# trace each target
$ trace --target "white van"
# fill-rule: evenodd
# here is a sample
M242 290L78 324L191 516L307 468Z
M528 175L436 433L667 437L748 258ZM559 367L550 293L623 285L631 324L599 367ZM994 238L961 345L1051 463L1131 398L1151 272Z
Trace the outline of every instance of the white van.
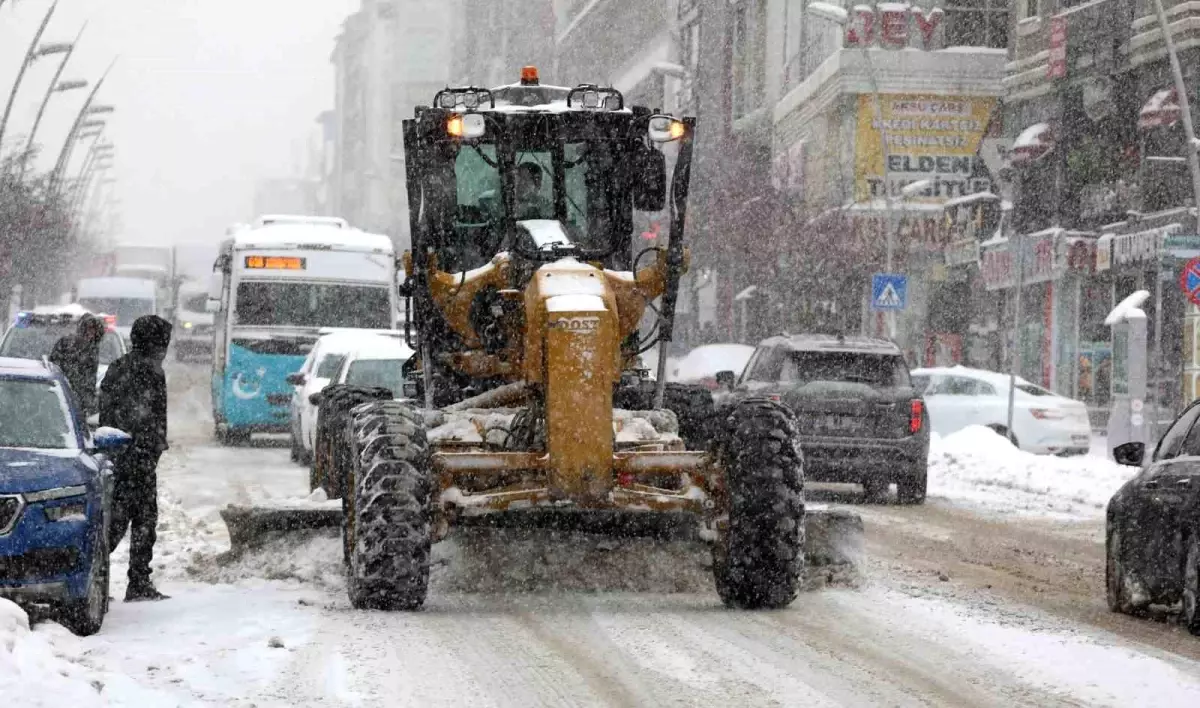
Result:
M116 331L120 333L123 339L128 343L133 322L140 316L159 314L158 290L155 282L151 280L117 277L84 278L77 283L75 301L85 308L93 312L102 312L116 317Z

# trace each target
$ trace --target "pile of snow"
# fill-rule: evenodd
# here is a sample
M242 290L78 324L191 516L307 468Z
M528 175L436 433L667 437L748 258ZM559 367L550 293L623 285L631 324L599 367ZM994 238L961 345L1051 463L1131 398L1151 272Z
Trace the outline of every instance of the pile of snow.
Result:
M152 565L155 580L185 578L189 573L190 565L215 556L229 548L228 537L223 526L203 518L193 516L187 512L177 498L160 485L158 496L159 521ZM113 579L115 587L121 583L128 563L129 535L128 530L121 543L111 556L114 567Z
M972 426L943 438L935 434L931 438L929 458L929 495L964 502L991 511L1070 519L1086 519L1101 516L1111 496L1139 470L1094 456L1064 458L1032 454L1013 447L1009 441L986 427Z
M221 553L200 556L192 559L187 568L190 577L203 582L237 584L260 579L309 584L339 592L344 589L343 551L340 529L323 529L292 532L266 540L262 545L234 557Z
M165 696L145 688L129 676L94 668L90 664L87 645L91 640L78 638L56 623L46 623L32 629L26 612L8 600L0 599L0 694L8 704L30 707L45 706L83 708L94 706L128 706L173 705L174 701L163 702Z

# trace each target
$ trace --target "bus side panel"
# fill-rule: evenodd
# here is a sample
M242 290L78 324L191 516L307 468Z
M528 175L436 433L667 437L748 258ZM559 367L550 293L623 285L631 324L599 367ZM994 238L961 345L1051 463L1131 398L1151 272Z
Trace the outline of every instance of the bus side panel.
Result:
M258 353L235 341L229 344L229 353L222 384L222 417L231 430L243 429L288 432L290 422L290 404L294 388L286 382L286 376L301 369L305 355Z

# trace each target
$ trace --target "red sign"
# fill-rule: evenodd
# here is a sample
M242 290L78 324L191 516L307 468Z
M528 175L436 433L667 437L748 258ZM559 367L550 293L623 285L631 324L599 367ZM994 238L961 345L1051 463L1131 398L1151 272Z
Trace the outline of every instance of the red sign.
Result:
M878 46L890 49L914 48L926 50L940 49L942 42L943 34L940 30L945 14L941 8L923 9L899 3L880 3L878 7L859 5L852 10L845 32L845 46L850 47Z
M1180 281L1181 288L1193 304L1200 305L1200 257L1190 259L1181 272Z
M1067 77L1067 18L1063 16L1051 17L1049 43L1049 55L1047 73L1048 78L1055 79Z

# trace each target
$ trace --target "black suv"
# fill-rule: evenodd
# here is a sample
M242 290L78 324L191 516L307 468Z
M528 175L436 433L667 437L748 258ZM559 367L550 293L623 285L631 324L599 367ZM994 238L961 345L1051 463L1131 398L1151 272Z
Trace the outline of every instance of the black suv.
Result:
M755 351L727 401L748 396L766 396L784 403L796 413L804 456L804 470L808 481L861 484L869 501L885 501L891 483L896 483L901 504L921 504L926 496L929 432L923 398L912 386L907 365L900 350L890 341L864 337L805 334L776 336L762 341ZM733 374L723 371L720 379L728 385Z

